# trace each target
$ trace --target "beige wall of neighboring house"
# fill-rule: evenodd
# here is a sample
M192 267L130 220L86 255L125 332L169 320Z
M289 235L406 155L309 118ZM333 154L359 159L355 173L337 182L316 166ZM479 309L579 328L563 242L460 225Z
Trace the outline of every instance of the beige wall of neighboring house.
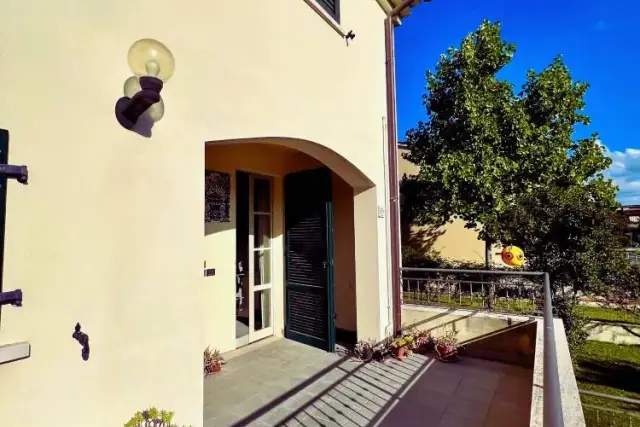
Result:
M202 352L207 344L227 351L237 346L234 334L235 235L234 222L235 198L231 197L231 222L203 224L204 167L231 173L231 195L236 184L233 172L243 170L270 176L273 192L272 321L275 335L282 334L284 322L283 181L286 172L323 165L332 170L335 240L336 323L363 338L382 338L389 323L386 253L387 218L377 214L386 203L383 122L386 113L383 11L375 0L341 1L340 23L333 22L313 0L174 2L112 0L104 3L73 0L33 3L7 0L0 16L0 126L11 131L9 163L29 165L30 185L8 184L3 290L23 289L24 307L1 307L0 346L29 341L31 357L0 366L0 426L121 426L136 411L151 405L176 411L175 422L203 426ZM154 38L165 44L175 56L176 71L162 91L166 112L147 138L119 126L113 109L131 72L127 64L127 50L140 38ZM90 339L90 357L86 362L72 334L78 321ZM217 272L214 277L203 277L203 261ZM343 36L352 29L358 36L348 44Z
M465 222L460 219L452 219L451 222L442 227L419 226L403 224L404 233L403 238L403 245L408 245L418 251L426 253L434 252L447 259L458 261L484 263L485 259L485 245L483 241L479 240L477 231L465 227ZM420 168L403 157L409 151L406 147L398 146L399 157L398 164L399 177L416 175ZM492 250L492 264L502 264L501 258L498 254L502 248L495 246Z

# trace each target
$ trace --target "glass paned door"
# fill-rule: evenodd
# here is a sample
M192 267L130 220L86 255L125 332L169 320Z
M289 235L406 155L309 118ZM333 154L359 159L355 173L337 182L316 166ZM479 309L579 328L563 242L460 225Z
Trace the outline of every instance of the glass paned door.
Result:
M272 319L273 312L272 297L272 266L273 260L271 243L272 239L272 181L268 178L251 175L249 184L250 190L249 225L249 275L249 310L252 314L249 319L249 342L255 341L272 335L274 330Z

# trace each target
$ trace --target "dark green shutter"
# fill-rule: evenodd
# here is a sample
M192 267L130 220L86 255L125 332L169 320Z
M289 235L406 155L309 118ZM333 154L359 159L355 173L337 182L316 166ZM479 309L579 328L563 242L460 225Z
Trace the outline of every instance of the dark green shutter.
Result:
M333 304L332 233L331 171L323 168L286 175L285 180L285 231L286 285L286 337L329 351L333 351L335 343L334 309Z
M317 0L323 9L333 18L339 23L340 21L340 0Z

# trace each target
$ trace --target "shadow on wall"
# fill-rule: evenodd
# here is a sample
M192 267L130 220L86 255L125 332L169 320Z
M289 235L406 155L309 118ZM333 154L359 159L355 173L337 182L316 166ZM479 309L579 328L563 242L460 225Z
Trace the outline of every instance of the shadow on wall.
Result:
M233 230L235 227L233 223L230 221L228 222L205 222L204 227L204 235L207 236L229 230Z
M470 356L529 368L533 367L535 351L535 319L531 317L502 315L495 315L475 310L463 310L451 308L421 307L407 305L402 308L402 318L406 328L412 327L429 332L434 337L442 336L448 331L456 331L460 346L467 349L460 354L465 354Z
M434 249L434 245L439 238L445 234L445 230L439 227L427 226L419 227L413 226L409 223L401 223L402 231L403 252L406 252L407 257L412 253L416 255L437 257L440 253Z
M502 330L482 335L467 343L462 354L473 357L500 362L512 365L517 365L526 368L533 369L534 365L537 324L533 319L523 324L509 325Z
M415 219L422 203L424 202L420 194L420 187L415 179L405 174L400 181L401 205L401 234L403 249L403 253L410 252L405 255L432 256L440 255L434 251L434 245L438 239L444 235L446 231L445 227L429 226L431 225L419 226L414 225Z

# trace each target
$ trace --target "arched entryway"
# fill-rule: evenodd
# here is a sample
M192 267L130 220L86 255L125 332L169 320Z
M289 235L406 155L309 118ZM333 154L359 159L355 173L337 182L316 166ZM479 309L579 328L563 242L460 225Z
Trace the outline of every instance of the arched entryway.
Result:
M378 338L384 322L380 313L381 294L379 281L378 242L375 188L372 181L351 163L330 149L309 141L285 138L260 138L209 142L205 147L205 168L209 181L210 213L205 225L205 262L209 269L215 268L215 275L207 278L205 291L206 305L211 308L205 315L205 334L207 343L225 352L272 335L282 336L332 351L337 340L353 341L359 338Z

